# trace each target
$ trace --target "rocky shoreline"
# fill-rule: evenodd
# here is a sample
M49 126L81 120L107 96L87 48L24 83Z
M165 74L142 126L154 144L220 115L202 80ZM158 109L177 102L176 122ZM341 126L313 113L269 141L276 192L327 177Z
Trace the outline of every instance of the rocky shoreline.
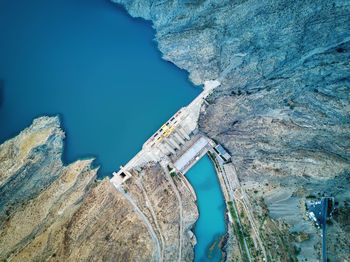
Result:
M156 39L163 58L188 71L192 82L199 84L208 79L219 79L222 84L207 101L208 105L201 115L199 125L201 131L220 142L230 152L239 177L252 203L259 203L253 212L257 222L272 207L264 203L272 192L271 184L275 191L299 192L302 186L306 189L296 202L301 201L312 195L319 197L326 195L334 196L338 204L337 209L340 214L347 209L350 198L348 187L350 167L349 142L350 119L349 100L350 86L349 63L350 47L349 18L350 6L348 1L214 1L168 1L156 2L144 0L131 1L123 0L112 0L125 7L132 16L151 20L156 31ZM302 207L299 203L296 208L295 217L280 213L279 222L272 219L268 230L283 230L283 234L269 235L272 247L266 247L275 261L289 261L293 259L285 256L285 251L276 252L273 247L282 240L283 235L308 230L296 222L302 211ZM344 261L350 254L343 248L348 246L348 220L335 216L329 229L333 234L328 234L329 258ZM315 230L310 239L300 243L287 236L297 248L296 255L299 261L319 260L319 233ZM292 194L291 202L295 202L296 198ZM283 222L287 225L288 231L284 230Z
M114 261L173 261L177 259L179 247L179 234L183 234L181 243L182 261L193 261L193 236L190 232L199 215L191 193L183 183L173 182L169 174L159 166L148 165L140 174L136 174L122 188L116 189L109 181L108 177L102 180L96 180L97 169L90 169L93 159L79 160L65 167L61 161L64 133L61 129L58 117L42 117L34 120L33 124L15 137L0 145L1 177L0 191L2 196L0 243L0 261L36 261L40 260L59 261L95 260ZM156 244L152 236L162 243L158 254ZM184 226L184 232L179 231L179 222ZM181 203L177 200L176 194L181 198ZM179 216L180 210L182 215L181 220ZM143 217L137 212L143 212ZM154 237L150 231L154 231Z
M305 198L329 195L336 197L336 209L328 227L328 250L330 261L345 261L350 256L349 227L348 213L350 200L350 136L350 76L349 72L350 42L350 4L346 0L318 1L184 1L112 0L123 5L132 16L151 20L156 31L156 39L163 58L188 71L192 82L199 85L210 79L219 79L222 84L207 100L207 104L201 114L199 123L200 131L220 142L230 153L240 182L250 204L251 215L257 224L269 261L317 261L320 257L320 234L303 215ZM174 261L180 256L181 261L192 261L195 238L190 230L199 215L192 195L181 180L174 182L164 167L157 165L147 166L117 190L107 179L96 181L96 170L90 167L92 160L79 160L65 167L61 160L64 135L57 117L40 117L17 136L0 145L0 260L9 261L74 261L78 260L159 261ZM244 260L233 231L230 227L226 245L226 259ZM240 221L249 229L250 224L244 213ZM244 205L237 204L238 211L245 213ZM252 230L246 230L245 235L250 236Z

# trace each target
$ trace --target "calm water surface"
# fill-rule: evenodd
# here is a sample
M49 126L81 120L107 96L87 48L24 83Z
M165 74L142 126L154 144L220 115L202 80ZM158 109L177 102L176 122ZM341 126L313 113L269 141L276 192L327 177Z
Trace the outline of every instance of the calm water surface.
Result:
M187 79L187 74L169 63L162 60L156 44L153 40L155 32L148 23L143 20L130 18L124 10L106 0L61 0L57 1L39 0L0 0L0 143L15 135L26 127L31 124L33 118L43 115L60 115L67 135L63 162L69 163L79 158L91 156L98 157L94 165L101 165L100 175L112 172L124 164L140 150L142 145L172 114L195 98L201 90L192 86Z
M192 86L187 79L187 74L161 58L154 41L154 31L149 23L129 17L125 11L106 0L61 0L57 1L37 0L0 0L0 143L10 138L31 124L33 118L43 115L60 115L63 127L67 135L65 143L64 162L69 163L79 158L93 156L97 158L94 165L101 165L100 175L109 174L124 164L140 150L144 141L174 113L182 106L186 105L198 95L201 90ZM196 261L207 261L207 249L224 233L224 204L214 169L208 157L204 157L187 174L197 193L200 215L195 231L198 241L196 248ZM215 245L210 255L217 261L220 256Z
M186 173L186 176L195 189L198 198L199 218L195 226L194 232L197 238L197 244L195 247L195 261L201 262L208 261L220 261L221 257L221 253L218 245L222 237L225 233L225 220L224 215L225 209L225 205L220 187L214 167L211 161L206 154L201 160Z

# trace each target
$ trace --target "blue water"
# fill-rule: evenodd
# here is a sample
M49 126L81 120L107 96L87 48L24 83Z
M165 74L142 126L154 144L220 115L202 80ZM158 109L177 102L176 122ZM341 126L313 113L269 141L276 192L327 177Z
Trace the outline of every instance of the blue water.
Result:
M69 163L79 158L93 156L98 157L94 165L101 165L101 174L107 174L117 169L141 149L143 142L182 106L186 105L198 95L201 90L191 85L187 79L187 74L168 62L162 60L153 38L155 33L150 24L140 19L133 19L121 8L105 0L61 0L57 1L39 0L0 0L0 143L17 134L31 123L33 118L43 115L60 115L67 135L65 143L64 162Z
M111 173L135 155L149 136L182 106L186 105L198 95L201 90L191 85L187 79L187 74L171 64L162 60L153 39L155 33L150 23L129 17L125 11L106 0L61 0L57 1L39 0L0 0L0 143L14 136L31 124L33 118L43 115L60 115L66 135L64 155L63 160L66 164L80 158L93 156L97 158L94 165L101 165L100 176ZM224 204L214 169L208 157L204 157L189 171L187 176L197 192L200 216L195 228L198 244L195 249L196 261L207 261L207 248L213 244L217 237L225 233L224 216ZM216 245L210 254L216 262L221 257Z
M197 244L195 247L195 261L221 261L221 253L218 245L221 237L225 234L225 205L220 187L214 167L208 156L206 155L193 166L186 174L186 176L196 191L199 210L199 218L195 226L194 231L197 238ZM213 250L209 250L211 246Z

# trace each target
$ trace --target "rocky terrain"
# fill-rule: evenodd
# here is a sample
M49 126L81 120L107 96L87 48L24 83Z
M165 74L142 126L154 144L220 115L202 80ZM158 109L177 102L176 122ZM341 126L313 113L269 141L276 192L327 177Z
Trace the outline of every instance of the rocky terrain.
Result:
M316 261L320 259L320 233L303 219L303 202L306 197L334 196L337 203L335 215L328 229L329 257L330 261L344 261L350 257L349 242L349 219L343 215L349 210L350 158L350 65L350 2L345 0L312 1L243 0L239 1L223 0L152 1L148 0L112 0L123 5L131 15L151 20L156 31L156 39L163 58L190 72L190 79L196 84L202 84L204 80L219 79L223 85L207 100L210 104L200 118L200 129L210 137L214 138L225 146L232 155L232 159L241 180L251 191L248 196L257 203L256 217L263 215L262 204L276 222L279 218L288 226L291 237L310 233L310 239L295 242L299 261ZM278 253L272 258L277 261L288 261L292 259ZM276 208L279 204L284 206L289 212ZM281 191L290 193L279 196ZM271 239L279 240L270 235ZM272 242L270 249L275 247Z
M17 136L0 145L0 192L1 196L0 261L159 261L161 257L166 261L175 261L180 254L183 261L193 261L193 245L195 239L190 231L198 216L197 210L190 192L179 177L176 183L160 166L148 166L121 188L116 189L107 178L101 181L96 180L97 169L91 169L90 165L93 159L79 160L67 166L63 165L61 161L64 135L57 117L42 117L35 120L32 125Z
M328 252L330 261L345 261L350 257L349 240L350 131L350 2L346 0L315 1L240 0L186 0L182 1L112 0L123 5L132 16L151 20L156 31L156 39L163 58L188 71L191 81L198 85L209 79L219 79L222 84L211 96L200 117L200 130L221 143L230 153L239 178L250 201L253 216L258 225L270 261L318 261L320 257L320 233L305 216L305 199L326 195L335 197L336 209L328 227ZM120 188L114 188L107 179L96 181L97 170L90 167L92 159L79 160L66 167L61 162L64 135L57 117L43 117L35 120L31 126L0 146L0 261L159 261L193 260L193 245L196 239L190 231L198 216L194 201L181 176L171 177L163 165L151 165L138 172ZM235 239L229 237L225 245L227 258L242 261ZM242 217L242 224L249 223Z

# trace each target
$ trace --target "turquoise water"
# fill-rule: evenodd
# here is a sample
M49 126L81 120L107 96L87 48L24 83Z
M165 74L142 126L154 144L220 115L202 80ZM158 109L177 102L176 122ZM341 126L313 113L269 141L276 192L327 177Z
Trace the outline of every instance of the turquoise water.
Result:
M148 137L182 106L186 105L200 93L200 88L192 86L187 79L187 74L162 59L153 38L155 33L150 24L140 19L133 19L121 8L105 0L61 0L57 1L39 0L0 0L0 143L15 135L31 124L33 118L43 115L60 115L67 136L65 141L64 162L69 163L79 158L93 156L97 158L94 165L102 165L100 174L108 174L117 169L136 154Z
M225 205L220 187L214 167L211 161L206 154L202 159L197 162L186 174L186 176L196 191L198 201L199 213L199 218L195 226L194 232L197 238L197 244L195 247L195 261L220 261L221 257L221 253L218 246L221 238L225 233Z

